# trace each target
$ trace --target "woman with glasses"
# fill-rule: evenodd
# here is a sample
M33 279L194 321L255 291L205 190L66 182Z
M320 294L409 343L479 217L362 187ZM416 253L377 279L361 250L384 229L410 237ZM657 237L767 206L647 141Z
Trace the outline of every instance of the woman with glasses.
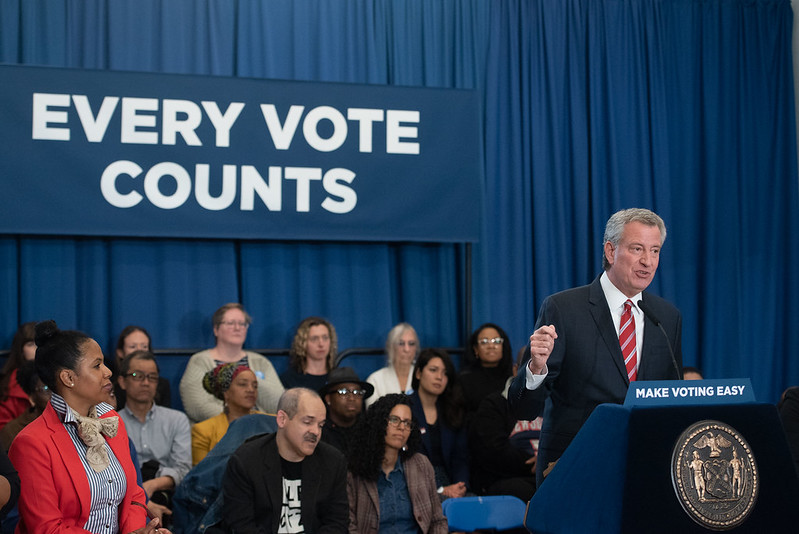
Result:
M454 365L448 353L439 349L426 349L421 352L417 361L412 385L415 392L410 396L413 415L419 425L422 438L421 452L427 456L434 468L436 482L441 499L466 496L469 477L469 464L464 405L460 388L456 381Z
M463 368L458 378L465 398L467 414L472 414L476 412L481 401L491 393L503 391L507 379L513 375L513 357L511 349L511 345L506 333L497 325L490 323L485 323L476 329L471 335L467 343L463 363Z
M220 365L205 374L202 383L207 392L224 402L224 408L222 413L194 425L191 430L192 464L196 465L209 453L224 436L230 424L235 420L246 415L257 413L263 413L254 409L256 404L258 387L258 381L252 370L248 366L234 362Z
M317 391L324 386L327 381L328 374L335 364L337 352L337 337L335 329L331 323L325 319L318 317L308 317L301 322L296 331L291 348L289 365L287 369L280 377L284 387L288 389L295 387L304 387Z
M219 308L213 315L213 331L216 338L216 347L193 354L180 381L180 393L185 412L192 422L203 421L220 414L223 409L223 401L203 388L203 377L218 365L228 363L235 363L249 367L258 379L258 396L256 405L259 410L268 413L276 413L277 403L284 390L283 386L271 363L263 355L250 351L245 351L243 348L252 319L240 303L229 303Z
M114 386L114 397L116 401L116 408L118 412L125 407L126 399L126 391L120 387L118 382L119 370L123 362L128 356L137 351L144 351L153 352L150 334L142 327L134 325L129 325L122 330L117 340L114 360L107 360L106 365L112 370L112 382ZM164 407L171 407L171 389L169 381L165 377L160 377L156 389L155 403Z
M352 451L349 458L348 491L350 524L349 533L372 534L385 531L442 534L449 531L436 491L434 471L428 459L417 451L420 443L420 431L413 422L409 398L402 394L389 394L379 399L370 407L355 429L355 442L360 445Z
M374 402L380 397L390 393L404 393L409 394L412 390L411 385L414 368L414 362L419 352L419 340L415 330L410 324L402 322L398 324L391 329L387 337L385 351L387 355L387 366L376 371L369 376L366 381L374 386L374 394L367 402L367 406Z
M158 518L147 523L145 491L139 486L124 422L107 402L111 392L110 371L104 364L103 354L97 342L80 332L59 330L53 320L36 324L36 353L35 364L38 375L51 392L51 399L43 414L20 432L11 445L9 457L18 471L21 482L19 505L20 520L16 531L22 533L71 532L151 534L160 526ZM163 534L170 531L157 529Z

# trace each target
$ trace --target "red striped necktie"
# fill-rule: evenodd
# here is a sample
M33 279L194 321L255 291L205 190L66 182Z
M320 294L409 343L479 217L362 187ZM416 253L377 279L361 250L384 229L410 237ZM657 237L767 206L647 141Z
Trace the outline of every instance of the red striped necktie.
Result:
M636 366L637 362L637 346L635 320L631 310L632 302L628 299L624 304L624 308L620 322L620 327L619 340L623 356L628 377L631 382L636 380L637 376Z

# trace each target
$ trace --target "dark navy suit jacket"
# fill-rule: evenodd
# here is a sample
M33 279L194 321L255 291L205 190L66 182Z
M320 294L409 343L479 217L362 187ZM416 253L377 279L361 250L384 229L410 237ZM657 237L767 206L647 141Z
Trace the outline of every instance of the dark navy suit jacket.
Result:
M532 420L543 413L543 425L540 439L537 463L537 482L542 483L544 468L559 458L597 405L604 403L623 403L629 383L613 320L598 277L589 285L567 290L548 297L543 303L536 324L536 329L543 325L554 324L558 337L547 363L548 374L543 384L535 390L526 390L524 366L511 384L508 397L512 410L517 419ZM637 379L642 380L680 379L681 375L674 368L665 336L653 322L646 317L644 327L644 336ZM643 291L642 299L661 322L673 348L678 367L682 367L681 344L681 316L676 307L658 296Z

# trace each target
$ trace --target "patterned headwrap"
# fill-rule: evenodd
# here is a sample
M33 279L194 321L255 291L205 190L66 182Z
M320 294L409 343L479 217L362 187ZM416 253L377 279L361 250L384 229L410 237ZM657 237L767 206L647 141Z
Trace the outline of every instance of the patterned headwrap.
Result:
M240 372L251 369L248 366L239 364L239 362L232 362L230 363L220 364L205 374L203 378L203 386L205 390L220 400L224 400L224 394L229 388L232 382Z

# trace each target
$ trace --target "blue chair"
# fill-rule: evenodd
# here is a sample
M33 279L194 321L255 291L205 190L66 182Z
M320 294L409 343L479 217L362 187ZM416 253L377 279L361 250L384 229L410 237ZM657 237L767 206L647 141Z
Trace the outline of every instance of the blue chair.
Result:
M478 496L446 499L442 504L443 512L447 519L450 532L462 531L469 532L477 530L493 530L500 531L524 527L525 503L517 497L509 496Z

